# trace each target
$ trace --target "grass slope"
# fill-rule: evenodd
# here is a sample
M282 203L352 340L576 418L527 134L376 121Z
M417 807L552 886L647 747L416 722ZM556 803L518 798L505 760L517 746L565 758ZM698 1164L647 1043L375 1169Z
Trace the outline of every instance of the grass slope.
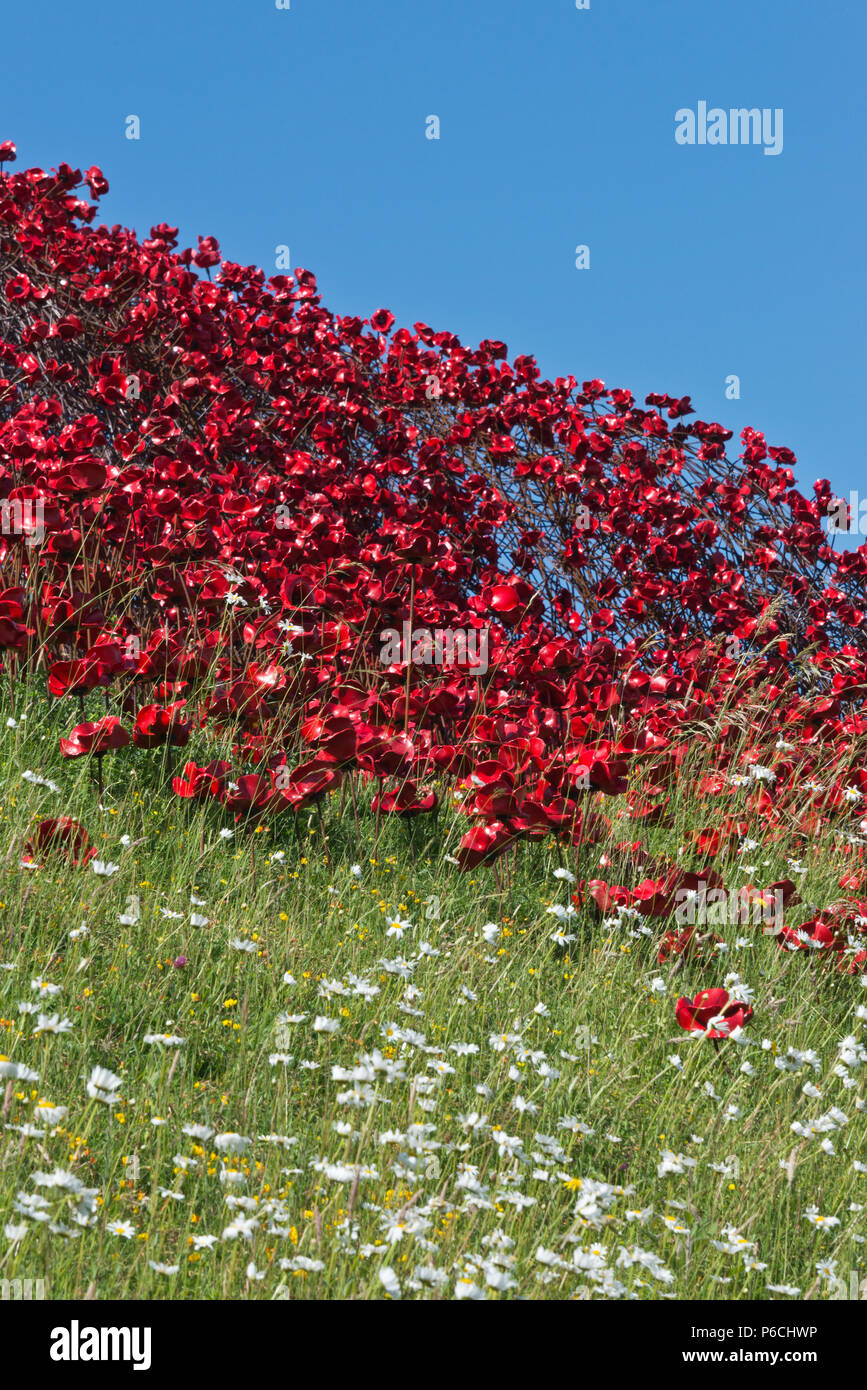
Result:
M581 852L528 844L497 866L463 874L448 860L467 824L450 808L409 828L334 796L316 813L254 829L172 795L164 753L127 750L105 757L105 808L98 809L93 765L60 759L57 739L79 718L72 701L48 701L42 677L17 689L15 728L0 716L4 861L0 897L0 1231L0 1279L45 1279L49 1298L701 1298L847 1297L863 1271L865 1172L864 1068L859 1066L861 975L841 975L805 953L789 954L757 926L718 926L726 947L712 959L657 965L657 938L603 924L594 909L561 924L549 908L570 905L571 884L555 870L599 877L600 845ZM736 972L755 992L749 1046L694 1040L676 1026L673 1003ZM54 854L25 869L20 861L38 818L63 814L82 822L112 873L70 867ZM841 861L831 844L815 843L803 858L802 897L821 905L837 898ZM726 884L771 880L791 874L786 844L759 845L726 865ZM674 829L649 831L650 845L676 853L687 829L707 823L688 776L674 790ZM87 1094L95 1067L114 1072L116 1100ZM40 1031L39 1013L65 1020L69 1031ZM27 771L56 784L58 791L22 778ZM86 715L99 718L100 698L91 696Z

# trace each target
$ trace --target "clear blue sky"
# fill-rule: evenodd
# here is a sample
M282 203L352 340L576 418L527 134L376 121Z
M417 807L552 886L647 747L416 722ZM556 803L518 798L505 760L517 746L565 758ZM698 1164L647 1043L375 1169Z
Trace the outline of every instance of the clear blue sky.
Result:
M0 137L18 141L19 165L100 164L110 181L103 218L146 232L160 220L179 224L182 246L215 234L225 257L275 272L275 247L289 244L292 264L314 270L329 308L364 315L386 305L403 325L421 319L474 345L484 337L505 339L510 355L534 353L545 376L602 377L610 385L691 395L700 418L756 427L797 453L802 485L827 475L836 491L865 488L865 82L867 6L853 0L596 0L583 12L570 0L296 0L283 12L270 0L42 1L4 14ZM675 111L715 106L784 109L784 151L768 157L761 147L676 144ZM726 376L740 376L741 400L725 399ZM576 245L590 246L590 270L575 269ZM141 120L141 140L125 139L125 118ZM424 138L428 115L441 119L439 141Z

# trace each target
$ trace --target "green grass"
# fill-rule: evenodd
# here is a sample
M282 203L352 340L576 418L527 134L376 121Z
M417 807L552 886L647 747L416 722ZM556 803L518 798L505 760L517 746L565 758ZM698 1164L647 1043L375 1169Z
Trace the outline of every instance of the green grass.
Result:
M43 678L16 692L17 728L0 721L3 784L0 928L0 970L0 1054L37 1072L39 1081L0 1080L0 1279L45 1279L49 1298L386 1298L399 1284L403 1297L728 1299L781 1297L768 1284L798 1288L801 1297L841 1296L864 1271L866 1177L852 1163L865 1156L864 1067L837 1067L843 1037L862 1037L860 975L842 976L803 954L789 955L758 927L718 926L729 950L715 959L658 967L655 940L604 926L595 910L580 910L565 929L575 941L556 945L551 904L569 904L571 885L553 876L561 861L579 877L619 877L597 867L602 845L581 851L528 843L494 868L464 874L448 861L468 823L450 806L423 824L376 823L362 792L357 814L335 794L324 805L325 844L316 814L276 822L220 839L228 814L173 797L164 753L129 749L105 757L105 808L100 811L88 761L63 762L56 742L79 718L76 704L46 699ZM676 997L722 983L734 971L755 991L750 1047L691 1040L674 1022ZM761 845L748 854L758 883L786 876L788 854L803 856L802 896L820 905L838 898L842 860L829 843ZM118 871L109 878L46 855L38 869L20 867L23 845L40 816L75 817ZM675 855L687 828L709 823L687 775L677 785L674 829L649 831L651 845ZM93 1190L92 1215L79 1227L72 1217L81 1195L33 1180L58 1168ZM87 1081L97 1065L121 1077L116 1105L87 1096ZM20 1001L72 1021L71 1032L33 1035L38 1015L18 1012ZM802 1138L792 1131L835 1108L848 1118L835 1132ZM819 1066L779 1067L789 1048L818 1053ZM234 1132L249 1140L238 1154L215 1148L215 1136ZM659 1177L664 1149L696 1162ZM48 1202L28 1217L14 1209L22 1193ZM59 785L57 794L21 779L27 768ZM731 888L748 878L734 859L723 870ZM816 1226L804 1214L811 1206L840 1224ZM30 981L50 981L60 992L42 1000ZM144 1044L148 1034L180 1036L184 1044ZM40 1101L68 1111L40 1123ZM392 919L411 923L400 938L385 934ZM816 1271L823 1260L835 1261L836 1280ZM318 1017L338 1023L336 1033L314 1029ZM219 755L193 746L173 757ZM205 1139L183 1133L188 1125L207 1126ZM786 923L811 915L795 906Z

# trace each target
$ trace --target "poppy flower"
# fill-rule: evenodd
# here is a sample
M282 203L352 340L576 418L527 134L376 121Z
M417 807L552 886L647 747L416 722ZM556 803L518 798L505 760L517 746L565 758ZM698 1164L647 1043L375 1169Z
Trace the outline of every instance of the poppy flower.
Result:
M536 593L524 580L514 580L489 586L482 590L481 601L503 622L512 625L520 621L539 605Z
M92 197L97 198L105 195L109 190L109 184L102 172L96 165L92 165L84 174L84 179L88 186Z
M60 752L64 757L73 758L91 754L101 757L105 752L121 748L130 743L130 735L115 716L107 716L99 721L82 723L74 728L68 737L60 739Z
M670 959L685 956L689 959L696 959L713 956L716 945L722 943L723 938L711 932L701 932L693 923L681 930L669 930L662 938L657 954L657 960L660 965L666 964Z
M328 791L338 786L341 780L341 772L326 760L313 759L288 770L283 763L271 773L275 791L271 804L272 811L289 807L297 813L304 807L317 801Z
M301 729L302 737L316 743L321 756L336 763L344 764L353 759L356 754L360 730L352 719L331 717L325 720L313 718L302 724Z
M502 823L495 821L487 825L475 827L466 833L463 837L455 857L461 870L472 869L485 862L491 862L502 854L514 840L514 834Z
M395 321L394 315L389 311L385 309L378 309L371 317L370 322L375 331L382 333L388 333L391 329Z
M182 776L172 778L172 786L175 794L185 799L193 799L204 800L220 794L232 770L232 765L225 761L216 760L199 767L194 761L184 764Z
M867 949L856 951L853 955L845 955L841 953L838 958L838 970L850 975L867 973Z
M143 706L137 713L131 741L138 747L155 747L167 744L175 746L185 746L190 740L190 724L182 721L180 715L185 706L186 701L180 701L165 707L154 705Z
M372 734L362 742L359 742L359 748L363 747L370 750L358 755L358 765L365 771L378 777L395 776L405 770L414 753L414 745L408 738L401 736L384 739Z
M381 811L387 814L395 813L405 817L410 817L429 812L436 808L438 800L434 790L422 794L413 782L406 781L396 790L373 797L372 808L374 812Z
M842 951L846 943L838 927L825 921L820 917L815 917L796 926L783 927L776 935L778 946L791 951Z
M18 303L24 303L30 298L32 289L31 281L25 273L10 277L5 284L5 292L7 300Z
M60 853L72 864L77 867L85 865L99 853L97 847L90 845L87 832L79 823L67 816L55 819L47 819L40 822L36 830L24 846L25 856L33 856L54 852Z
M239 777L236 782L225 787L219 798L228 809L236 812L239 819L242 814L258 813L265 809L273 793L272 781L269 777L263 775L248 774Z
M56 698L61 698L67 694L82 695L93 689L110 684L114 674L109 666L86 657L80 659L53 663L49 669L48 682L48 690Z
M741 1028L752 1018L753 1008L732 1000L727 990L720 988L701 990L692 1001L685 997L678 999L675 1008L675 1016L679 1025L686 1030L700 1032L712 1039L726 1038L735 1028Z
M206 268L214 266L220 263L221 257L219 246L215 238L198 236L198 248L192 257L193 263L199 267Z
M19 589L11 589L0 592L0 648L19 648L25 644L27 639L27 628L24 621L24 591Z
M607 795L619 795L626 791L628 765L625 759L613 758L604 754L600 756L590 749L580 747L572 752L573 763L569 775L578 782L588 785L590 789L603 791Z

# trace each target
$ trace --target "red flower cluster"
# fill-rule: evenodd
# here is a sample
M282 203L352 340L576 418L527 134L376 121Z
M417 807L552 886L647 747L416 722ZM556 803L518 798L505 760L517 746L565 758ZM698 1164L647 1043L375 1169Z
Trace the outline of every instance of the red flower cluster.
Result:
M233 762L189 762L173 784L178 796L211 799L238 817L297 812L336 787L373 779L376 816L433 814L448 785L470 820L456 857L465 870L495 859L521 839L591 845L608 822L601 808L619 796L618 820L667 825L672 791L689 750L705 752L709 770L697 791L714 812L693 848L699 864L728 851L750 815L810 836L831 824L852 829L867 791L867 766L852 765L852 742L867 730L858 710L867 688L864 593L867 547L835 554L823 523L834 502L825 480L807 498L794 488L794 455L748 427L735 462L725 456L730 431L695 417L688 397L652 394L640 405L630 391L568 376L546 381L533 360L489 339L472 348L422 322L398 329L385 308L364 320L325 309L310 270L272 276L223 260L213 236L178 251L177 229L161 222L142 241L126 228L97 226L95 201L109 186L99 168L13 171L14 145L0 143L0 568L0 643L6 663L47 662L49 691L60 699L101 690L132 723L132 733L113 716L79 724L60 745L65 756L102 755L132 742L129 758L155 746L233 740ZM650 866L636 889L590 884L595 899L635 906L644 917L664 912L689 877ZM427 637L385 661L384 635L409 629Z

